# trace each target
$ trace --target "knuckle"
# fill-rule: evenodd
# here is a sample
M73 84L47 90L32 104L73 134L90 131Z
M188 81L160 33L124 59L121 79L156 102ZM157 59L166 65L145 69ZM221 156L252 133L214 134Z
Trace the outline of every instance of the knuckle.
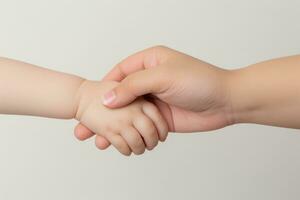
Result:
M114 128L112 126L108 125L104 127L103 128L103 132L105 133L109 132L113 132L114 130Z
M129 123L127 118L122 118L118 119L113 123L116 124L111 126L115 129L117 129L118 126L120 129L120 127L124 127L125 126ZM117 126L116 125L117 123Z
M134 74L131 74L129 75L125 78L124 79L122 82L124 86L125 85L127 88L131 89L134 85L133 82L134 84L134 79L132 79L133 75Z
M103 136L108 137L112 134L118 132L118 130L117 126L111 125L106 125L106 126L102 128L101 133L103 134L97 134Z

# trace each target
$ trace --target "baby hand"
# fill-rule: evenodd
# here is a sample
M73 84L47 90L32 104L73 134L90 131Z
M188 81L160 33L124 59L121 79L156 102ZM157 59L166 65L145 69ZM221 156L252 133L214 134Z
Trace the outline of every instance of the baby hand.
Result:
M119 83L108 81L104 82L92 81L85 81L80 88L78 94L78 107L76 117L79 121L95 133L104 137L121 153L125 155L130 155L132 152L137 155L144 153L145 149L151 150L157 145L159 140L163 141L166 139L168 132L168 126L166 122L155 105L141 98L129 105L118 109L109 109L102 105L102 97L104 93L115 87Z

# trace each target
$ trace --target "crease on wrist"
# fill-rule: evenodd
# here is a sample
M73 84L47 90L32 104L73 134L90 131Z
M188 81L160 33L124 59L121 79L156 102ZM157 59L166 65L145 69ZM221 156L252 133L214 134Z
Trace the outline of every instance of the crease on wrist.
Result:
M82 113L82 109L80 109L80 105L82 100L82 91L87 81L87 79L81 78L81 80L75 95L74 100L75 104L74 105L74 115L73 113L74 119L75 119L79 121L80 121L80 120Z

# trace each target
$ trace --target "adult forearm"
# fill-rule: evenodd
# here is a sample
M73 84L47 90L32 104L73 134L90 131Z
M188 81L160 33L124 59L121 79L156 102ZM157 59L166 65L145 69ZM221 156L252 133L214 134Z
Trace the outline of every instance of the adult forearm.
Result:
M229 81L231 90L231 100L234 116L234 120L238 123L254 123L270 125L293 128L300 128L300 55L267 61L252 65L251 66L233 71Z
M30 115L57 118L62 118L66 119L74 117L76 112L76 94L79 87L83 80L82 78L75 76L50 70L14 60L4 58L0 58L0 114L7 114Z

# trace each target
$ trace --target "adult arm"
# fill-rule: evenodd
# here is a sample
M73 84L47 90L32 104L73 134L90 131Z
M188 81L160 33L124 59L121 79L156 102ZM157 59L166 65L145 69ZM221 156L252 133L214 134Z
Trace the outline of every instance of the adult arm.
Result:
M230 83L230 89L231 101L235 123L253 123L283 127L294 128L300 129L300 55L286 57L275 59L255 64L247 67L232 71Z
M284 127L295 128L300 128L300 54L294 56L284 57L262 62L235 70L230 70L220 76L226 79L224 82L227 87L222 87L221 93L226 92L225 96L229 98L227 107L232 108L229 114L234 123L254 123ZM176 59L165 61L171 67L157 67L157 70L147 69L137 73L132 73L122 65L110 75L118 79L126 76L118 87L113 90L115 99L111 99L111 101L106 103L107 106L113 108L119 107L127 104L137 97L145 94L152 93L158 96L161 94L155 94L167 89L164 93L166 95L170 88L162 77L168 76L172 77L170 81L179 82L183 79L187 82L194 82L187 70L192 70L191 64L191 60L186 59L186 65L183 59L173 63ZM198 67L202 68L201 72L211 76L209 79L204 79L200 72L198 78L206 81L206 84L214 84L219 81L215 79L215 74L219 73L218 70L209 71L210 65L205 65L202 61L198 60ZM210 87L198 85L189 85L188 90L202 93L203 88L208 89L216 89ZM186 101L182 107L186 107L188 104L193 103L192 97L176 97ZM186 69L178 73L180 69L175 67L180 63L182 68ZM178 89L189 84L177 84ZM169 100L164 100L164 96L162 100L176 104ZM205 106L200 101L198 105ZM197 96L196 92L192 95ZM157 61L152 62L157 64ZM124 73L117 73L119 71Z
M111 108L120 107L129 103L139 96L151 93L156 99L155 101L168 121L171 128L175 131L183 132L212 130L236 123L254 123L294 128L299 128L300 90L300 55L293 56L275 59L255 64L235 70L226 70L215 66L177 51L165 47L157 46L137 53L127 58L113 68L105 77L106 80L111 80L122 81L119 86L104 96L108 98L104 101L105 105ZM83 126L79 125L77 126L83 130L79 129L75 131L78 137L88 138L93 135L90 131ZM97 137L95 140L105 148L109 145L104 138Z

